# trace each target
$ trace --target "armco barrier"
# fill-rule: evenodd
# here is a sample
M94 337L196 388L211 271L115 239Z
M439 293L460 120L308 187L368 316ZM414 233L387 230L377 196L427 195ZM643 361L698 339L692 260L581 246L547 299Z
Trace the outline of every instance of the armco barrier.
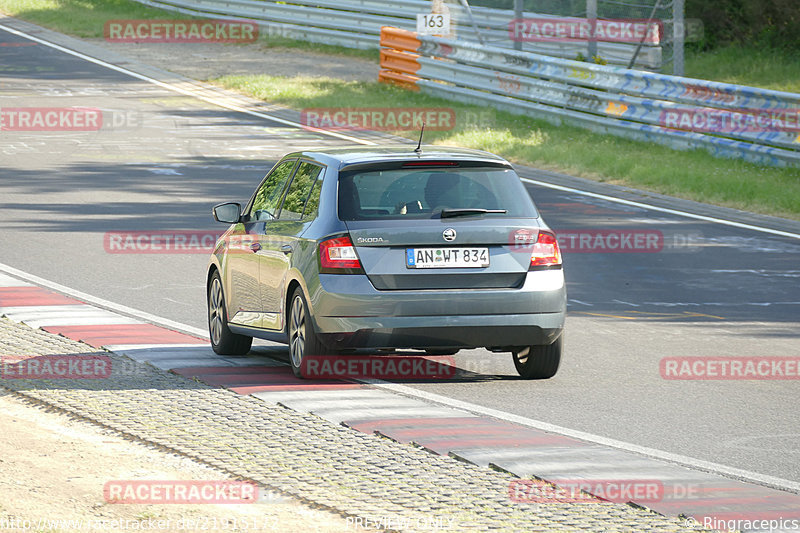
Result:
M378 47L381 26L393 26L409 30L416 30L416 14L431 12L431 2L427 0L293 0L289 3L266 0L134 0L149 6L191 15L223 19L249 20L256 23L271 32L279 30L282 35L307 41L365 49ZM474 6L470 9L478 31L487 44L502 48L512 49L514 44L509 35L509 25L515 18L514 11ZM587 56L587 44L583 42L525 42L525 49L560 58L576 58L579 54ZM627 65L635 51L637 44L628 42L597 42L598 55L611 64ZM459 4L448 3L454 33L461 39L477 40L476 31L465 8ZM643 44L634 64L640 68L659 70L663 64L661 42ZM563 17L525 12L522 18L563 20Z
M664 144L677 149L703 148L718 156L741 158L752 162L777 166L800 166L800 127L761 131L743 126L710 133L693 125L687 128L669 127L669 113L691 112L700 115L732 116L742 110L769 112L800 119L800 94L789 93L578 62L462 41L422 35L396 28L385 27L382 31L381 81L396 82L455 100L484 105L488 102L500 109L545 119L555 123L568 123L603 133Z

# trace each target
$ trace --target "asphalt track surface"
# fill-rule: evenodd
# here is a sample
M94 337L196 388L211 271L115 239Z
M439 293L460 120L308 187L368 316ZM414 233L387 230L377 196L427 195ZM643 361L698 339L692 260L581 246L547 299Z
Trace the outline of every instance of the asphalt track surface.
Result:
M509 355L476 350L458 354L457 365L474 373L474 380L414 383L405 386L587 433L800 483L800 416L797 409L797 380L675 381L662 379L658 362L664 357L703 356L800 356L800 238L742 228L610 201L574 192L529 184L528 188L548 223L557 230L641 230L662 232L660 249L625 253L600 253L586 249L564 253L569 299L565 357L558 375L549 381L533 382L518 380ZM107 232L223 231L210 217L210 206L223 200L245 200L279 155L298 148L340 146L349 142L223 108L126 75L0 30L0 107L86 107L103 109L104 127L98 131L77 132L5 131L0 132L0 262L21 270L104 299L199 328L205 328L204 282L206 254L109 253ZM529 169L519 169L523 177L632 199L645 203L796 233L799 225L601 186Z

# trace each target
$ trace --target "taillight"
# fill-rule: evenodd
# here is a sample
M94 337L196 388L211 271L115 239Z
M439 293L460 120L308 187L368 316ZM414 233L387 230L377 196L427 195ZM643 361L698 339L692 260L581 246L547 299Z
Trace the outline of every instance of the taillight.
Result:
M349 236L344 236L327 239L319 243L320 273L327 273L344 274L351 273L363 273L363 269L350 239Z
M530 263L530 267L557 266L562 264L559 247L555 236L551 233L545 232L539 232L537 242L533 245Z

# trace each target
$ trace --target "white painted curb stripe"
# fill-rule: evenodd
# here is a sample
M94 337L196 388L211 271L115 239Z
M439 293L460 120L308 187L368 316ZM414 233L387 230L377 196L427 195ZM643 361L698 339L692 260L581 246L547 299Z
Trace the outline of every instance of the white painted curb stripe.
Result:
M360 389L338 389L330 390L326 389L318 390L289 391L285 390L265 391L254 393L253 395L264 401L271 403L280 403L287 405L299 400L313 400L321 402L348 400L369 401L374 398L379 399L384 398L386 393L382 391L365 387Z
M5 274L0 273L0 288L30 287L35 286L31 284L14 277L9 276Z
M108 350L119 353L122 353L126 351L136 351L141 353L147 350L154 352L159 352L167 350L175 350L185 348L201 349L206 345L198 344L123 344L119 345L108 345L104 347Z
M472 417L470 413L424 404L418 407L406 407L396 408L391 406L382 408L344 409L319 409L310 412L320 417L335 423L340 423L344 421L367 420L373 419L378 420L400 418L449 418ZM291 404L284 404L287 408L292 408Z
M141 324L142 322L132 318L126 317L89 305L56 305L54 306L36 306L9 308L0 308L0 314L4 314L8 318L17 322L22 322L34 328L50 326L116 325Z
M323 401L315 400L284 400L280 402L287 406L300 411L314 412L316 413L334 410L344 412L348 410L352 411L355 415L350 418L355 419L359 418L356 414L364 409L376 409L425 408L429 405L417 399L399 397L395 394L385 393L382 397L362 398L351 399L345 398L330 398Z

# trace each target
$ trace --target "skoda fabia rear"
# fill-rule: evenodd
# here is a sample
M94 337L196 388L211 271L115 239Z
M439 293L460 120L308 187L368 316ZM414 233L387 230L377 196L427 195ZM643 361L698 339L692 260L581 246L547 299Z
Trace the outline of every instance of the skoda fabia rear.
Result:
M462 349L484 347L493 352L510 352L521 377L547 379L556 373L561 358L566 296L560 251L554 234L545 224L511 164L500 158L480 151L426 147L419 153L405 147L336 149L322 152L300 152L287 155L265 177L247 204L227 203L214 207L215 219L232 225L217 243L208 272L209 328L213 350L223 355L248 353L253 336L288 343L293 371L300 377L305 356L338 354L355 348L423 350L432 354L452 354Z

